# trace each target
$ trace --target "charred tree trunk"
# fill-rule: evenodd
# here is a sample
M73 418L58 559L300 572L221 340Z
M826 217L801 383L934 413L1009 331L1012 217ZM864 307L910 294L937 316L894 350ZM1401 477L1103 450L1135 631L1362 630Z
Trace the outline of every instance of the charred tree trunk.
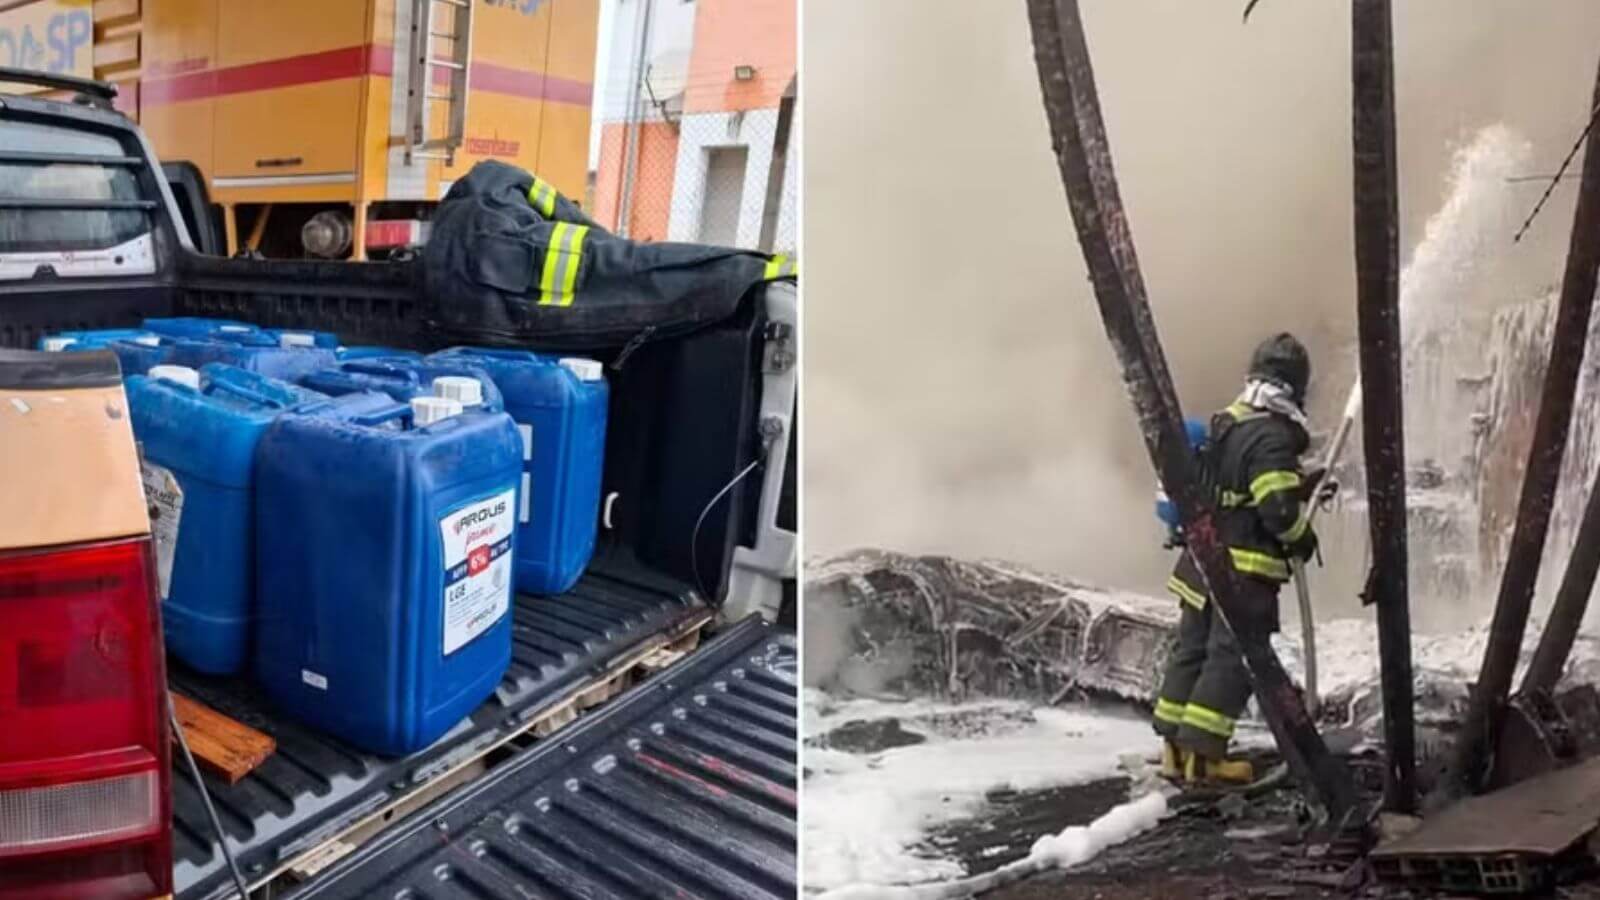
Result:
M1165 488L1179 508L1188 547L1204 574L1210 594L1225 622L1238 610L1238 591L1231 561L1217 534L1212 500L1199 488L1172 383L1153 322L1128 223L1120 199L1077 0L1027 0L1044 102L1063 184L1104 325L1117 356L1149 452ZM1241 640L1260 707L1289 765L1336 825L1343 825L1355 806L1354 788L1345 767L1329 753L1277 657L1265 640Z
M1521 686L1521 693L1548 692L1554 688L1562 673L1588 605L1590 595L1600 568L1600 472L1591 486L1584 515L1550 615Z
M1562 672L1585 613L1600 564L1600 473L1591 487L1584 516L1554 604L1522 686L1522 691L1553 689ZM1561 300L1564 315L1569 294L1593 301L1600 258L1600 152L1596 152L1592 130L1582 169L1579 194ZM1598 71L1591 110L1600 110L1600 71ZM1551 466L1559 468L1561 457L1557 456ZM1572 366L1582 361L1575 357Z
M1558 308L1558 314L1515 524L1480 675L1474 687L1452 768L1454 785L1459 791L1472 792L1484 782L1488 752L1493 743L1518 657L1534 592L1563 459L1579 372L1582 364L1596 286L1596 271L1600 258L1600 155L1592 139L1586 152ZM1600 75L1599 71L1590 111L1600 104ZM1562 617L1569 631L1578 622L1567 611ZM1559 636L1546 629L1553 653Z
M1408 582L1400 324L1398 310L1399 281L1396 141L1391 0L1354 0L1352 26L1354 211L1360 377L1364 393L1363 429L1372 559L1366 602L1377 606L1386 759L1385 808L1410 814L1415 808L1415 766Z

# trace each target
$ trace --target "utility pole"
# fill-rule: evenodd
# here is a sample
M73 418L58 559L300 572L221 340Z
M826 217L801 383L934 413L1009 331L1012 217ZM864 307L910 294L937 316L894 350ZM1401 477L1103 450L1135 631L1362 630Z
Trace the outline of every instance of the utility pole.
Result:
M1550 354L1510 547L1479 677L1474 687L1452 766L1452 784L1460 793L1473 793L1484 781L1489 750L1494 745L1529 614L1560 475L1578 377L1582 365L1596 285L1596 267L1600 260L1600 155L1591 141L1585 157ZM1585 122L1600 101L1600 77L1598 73L1596 88Z
M1064 188L1101 315L1139 421L1142 436L1165 489L1178 506L1188 549L1202 570L1211 597L1225 623L1240 609L1231 558L1217 536L1213 502L1199 487L1174 390L1155 328L1116 179L1077 0L1026 0L1043 98ZM1329 753L1279 660L1265 639L1242 635L1240 641L1259 705L1292 771L1325 809L1334 827L1344 826L1357 805L1353 785L1343 764Z
M1399 294L1397 169L1391 0L1352 0L1352 72L1354 176L1354 213L1360 378L1364 394L1363 429L1372 559L1365 602L1376 605L1385 737L1385 809L1411 814L1416 803L1412 680L1407 569L1407 528Z

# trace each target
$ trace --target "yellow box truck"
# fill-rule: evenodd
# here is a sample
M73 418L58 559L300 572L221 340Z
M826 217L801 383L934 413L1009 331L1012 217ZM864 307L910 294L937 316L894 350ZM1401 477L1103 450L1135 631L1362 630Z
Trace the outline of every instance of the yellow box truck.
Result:
M494 157L537 172L570 197L584 196L599 0L0 0L0 64L116 82L119 108L142 125L164 163L191 174L192 189L206 191L215 221L198 223L200 233L214 227L219 250L279 257L366 258L425 241L429 211L451 183L478 161Z

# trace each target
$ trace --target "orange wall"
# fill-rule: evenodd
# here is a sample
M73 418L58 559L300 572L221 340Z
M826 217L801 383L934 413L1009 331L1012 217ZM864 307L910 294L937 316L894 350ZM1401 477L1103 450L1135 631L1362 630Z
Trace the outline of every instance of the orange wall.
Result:
M638 162L634 184L629 236L637 240L666 240L670 214L678 148L678 134L668 123L648 122L640 125ZM600 156L597 167L593 210L587 210L598 223L612 230L620 230L619 211L626 164L625 157L626 123L609 123L602 127Z
M735 111L777 107L796 70L796 0L699 0L684 109L686 114L723 111ZM741 64L756 67L755 79L743 82L734 80L734 69Z

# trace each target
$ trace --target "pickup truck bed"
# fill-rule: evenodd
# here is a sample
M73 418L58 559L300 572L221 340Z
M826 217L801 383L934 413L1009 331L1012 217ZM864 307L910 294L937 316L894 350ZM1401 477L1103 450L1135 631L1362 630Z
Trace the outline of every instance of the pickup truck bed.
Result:
M553 739L537 743L474 785L435 803L289 895L294 900L355 900L359 898L582 898L689 897L753 900L796 897L796 744L797 688L795 638L752 618Z
M381 820L386 812L530 731L552 712L627 668L648 651L690 636L709 620L710 612L688 588L634 563L607 560L595 564L571 592L557 597L516 597L513 664L495 695L432 747L403 758L382 758L360 751L281 716L247 681L196 674L169 658L171 687L274 737L279 747L264 763L233 786L206 773L205 782L239 865L253 888L325 851L339 838L368 821ZM225 897L236 893L192 776L175 754L173 791L175 887L179 898Z
M626 339L560 332L525 344L527 350L591 357L605 364L610 388L598 552L580 585L560 598L517 597L515 662L497 694L431 749L397 761L361 753L283 718L245 680L206 677L171 664L172 688L275 737L278 751L234 786L207 778L225 833L251 886L271 884L264 895L323 870L338 857L435 798L468 792L520 754L552 743L534 740L609 697L656 647L686 647L715 614L706 603L770 609L766 596L777 579L793 620L794 580L770 570L794 528L793 284L769 284L728 318L685 334L659 335L647 328ZM139 199L72 200L66 208L90 217L46 215L40 229L20 228L32 245L56 233L102 252L79 252L70 241L57 250L6 252L11 267L0 281L0 347L27 348L52 331L134 326L147 316L193 315L243 319L263 325L336 332L344 342L428 350L491 338L440 329L417 261L381 263L224 259L198 254L186 245L173 200L147 142L126 118L97 106L7 95L0 104L0 126L35 123L117 139L123 155L90 158L67 147L41 163L98 168ZM196 785L180 767L173 780L175 889L181 898L227 897L233 887ZM786 843L751 834L792 880L793 827ZM0 197L0 210L16 222L40 209L37 198ZM99 243L106 228L133 249L114 255ZM736 572L736 553L765 547ZM765 891L780 882L747 873ZM748 831L734 816L728 835ZM587 714L558 735L584 728ZM786 729L793 745L792 701ZM724 854L749 854L730 844Z

